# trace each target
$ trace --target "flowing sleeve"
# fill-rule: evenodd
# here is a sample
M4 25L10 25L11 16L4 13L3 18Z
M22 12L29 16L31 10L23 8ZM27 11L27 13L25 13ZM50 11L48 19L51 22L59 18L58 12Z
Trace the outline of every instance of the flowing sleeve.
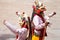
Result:
M20 40L25 40L27 37L27 29L25 28L20 28L22 29L17 29L19 37Z
M8 29L9 28L13 33L17 33L19 31L16 30L16 26L13 25L7 21L4 22L4 23Z

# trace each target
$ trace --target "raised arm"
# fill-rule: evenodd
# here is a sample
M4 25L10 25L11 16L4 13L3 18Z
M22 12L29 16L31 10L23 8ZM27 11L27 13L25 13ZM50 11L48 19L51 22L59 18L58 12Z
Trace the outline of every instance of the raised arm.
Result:
M8 21L4 20L3 23L5 26L6 24L6 27L10 29L13 33L17 33L17 31L14 25L10 24Z
M47 23L48 21L49 23L49 19L55 15L56 15L56 12L54 12L52 13L47 16L45 14L45 17L44 17Z
M56 16L56 12L54 12L48 15L49 19L50 18L54 16L55 14Z

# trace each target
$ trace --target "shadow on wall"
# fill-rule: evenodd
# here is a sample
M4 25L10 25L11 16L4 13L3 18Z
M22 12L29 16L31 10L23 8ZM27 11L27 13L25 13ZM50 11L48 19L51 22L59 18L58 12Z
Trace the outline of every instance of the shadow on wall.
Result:
M15 38L15 36L11 34L3 34L0 36L0 40L6 40L10 38Z

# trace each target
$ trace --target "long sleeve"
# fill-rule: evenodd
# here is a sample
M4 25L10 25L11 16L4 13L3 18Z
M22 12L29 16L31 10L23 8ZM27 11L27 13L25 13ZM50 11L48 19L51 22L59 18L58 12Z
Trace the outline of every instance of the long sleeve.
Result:
M33 22L35 26L35 29L41 29L45 26L45 22L44 24L42 20L39 16L36 15L35 17L34 15Z
M18 35L18 40L25 40L27 37L27 29L25 28L20 28L22 29L17 29L18 33L19 37Z
M55 14L56 16L56 12L54 12L48 15L49 17L50 18L54 16Z
M50 20L49 16L45 15L44 17L46 22L51 22L48 20Z
M4 22L4 23L8 29L9 28L13 33L17 33L17 31L14 25L11 24L7 21Z

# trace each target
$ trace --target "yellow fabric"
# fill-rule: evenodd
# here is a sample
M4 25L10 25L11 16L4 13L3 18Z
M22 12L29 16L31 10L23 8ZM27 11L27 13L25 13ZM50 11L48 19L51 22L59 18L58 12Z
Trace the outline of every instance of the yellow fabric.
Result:
M32 38L32 40L39 40L40 37L38 36L33 35Z

